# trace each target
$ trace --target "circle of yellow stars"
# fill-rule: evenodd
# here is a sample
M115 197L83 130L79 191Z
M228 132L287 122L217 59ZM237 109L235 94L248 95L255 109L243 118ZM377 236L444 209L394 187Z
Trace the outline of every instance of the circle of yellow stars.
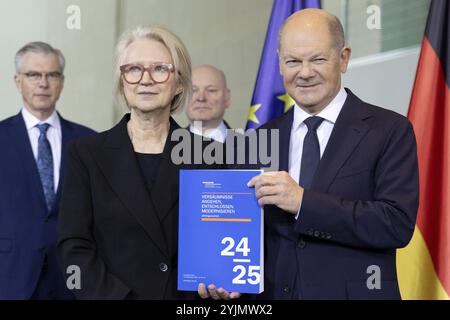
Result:
M284 102L284 112L285 112L289 111L291 107L295 104L295 101L288 95L290 94L285 93L284 95L278 96L277 95L277 99ZM256 111L261 108L262 104L257 104L250 106L248 117L248 121L251 121L257 124L260 124L259 120L256 115Z

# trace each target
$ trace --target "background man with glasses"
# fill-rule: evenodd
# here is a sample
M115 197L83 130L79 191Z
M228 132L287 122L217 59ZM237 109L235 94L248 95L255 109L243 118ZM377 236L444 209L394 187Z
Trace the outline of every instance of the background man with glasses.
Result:
M43 42L33 42L27 44L16 53L15 60L16 73L14 80L23 100L23 108L18 114L0 122L0 295L0 299L68 299L73 296L67 288L56 258L56 228L58 212L58 204L61 193L65 148L69 141L95 132L90 129L63 119L55 110L56 104L64 85L64 73L65 59L60 51Z

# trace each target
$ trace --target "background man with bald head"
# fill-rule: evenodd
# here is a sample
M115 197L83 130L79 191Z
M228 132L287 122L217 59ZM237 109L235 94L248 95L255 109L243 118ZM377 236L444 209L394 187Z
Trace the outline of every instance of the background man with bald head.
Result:
M265 173L252 179L248 186L254 187L259 203L265 208L265 292L259 297L267 299L400 299L396 270L396 249L407 245L413 235L418 205L418 174L416 144L412 126L405 117L362 101L348 89L342 87L341 74L346 72L351 50L344 45L343 28L337 18L320 9L305 9L297 12L288 18L281 30L279 40L279 65L286 90L295 101L295 106L286 114L260 128L280 131L279 151L280 167L278 172ZM210 286L198 288L201 297L234 298L240 295Z
M225 75L222 71L213 66L207 65L194 68L192 74L193 96L192 101L186 110L186 114L190 122L189 129L192 133L201 135L223 143L226 138L226 130L231 128L223 119L225 111L230 106L230 91L227 87ZM203 128L198 128L194 125L194 121L201 121Z

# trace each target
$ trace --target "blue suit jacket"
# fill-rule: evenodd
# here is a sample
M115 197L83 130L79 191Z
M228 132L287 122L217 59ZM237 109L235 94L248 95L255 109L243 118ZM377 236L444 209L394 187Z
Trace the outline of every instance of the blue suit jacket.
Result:
M47 255L48 271L54 292L53 297L58 299L71 298L72 294L66 288L61 271L57 263L55 247L57 238L56 229L58 206L64 174L65 150L69 141L95 132L90 129L68 121L60 117L62 133L62 150L60 179L54 208L49 213L45 201L43 190L28 135L22 115L18 114L0 122L0 266L0 299L27 299L31 297L36 287L43 265L44 255Z
M412 126L406 118L395 113L363 102L348 90L348 96L336 123L309 190L305 190L298 219L274 206L265 206L266 240L265 291L260 298L273 299L400 299L396 273L396 249L404 246L409 242L414 229L418 205L418 173L416 144ZM262 129L280 129L280 171L289 171L289 144L293 115L293 110L262 127ZM379 268L380 289L369 289L367 283L374 284L369 278L373 273L371 265Z

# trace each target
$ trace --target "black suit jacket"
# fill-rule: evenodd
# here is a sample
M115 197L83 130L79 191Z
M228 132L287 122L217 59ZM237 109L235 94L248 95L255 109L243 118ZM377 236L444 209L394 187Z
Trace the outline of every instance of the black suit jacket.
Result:
M178 204L178 174L181 167L173 164L170 157L175 143L170 140L171 133L180 127L171 119L170 130L152 192L148 192L128 134L126 125L130 115L126 115L119 124L107 131L90 138L79 141L70 147L68 156L66 181L63 191L60 215L58 249L63 266L76 265L81 268L81 290L73 290L77 298L86 299L174 299L195 298L195 293L177 291ZM182 168L196 168L205 167L191 165Z
M267 206L265 211L266 227L266 242L265 291L261 298L278 299L367 299L400 299L396 273L396 249L407 245L413 233L418 205L418 173L416 144L412 126L406 118L393 112L363 102L348 90L348 96L337 120L309 190L305 190L298 219L274 206ZM293 117L293 110L260 128L262 129L280 129L280 171L289 171L289 143ZM373 273L371 265L379 269L380 289L369 289L366 282L373 283L369 278Z

